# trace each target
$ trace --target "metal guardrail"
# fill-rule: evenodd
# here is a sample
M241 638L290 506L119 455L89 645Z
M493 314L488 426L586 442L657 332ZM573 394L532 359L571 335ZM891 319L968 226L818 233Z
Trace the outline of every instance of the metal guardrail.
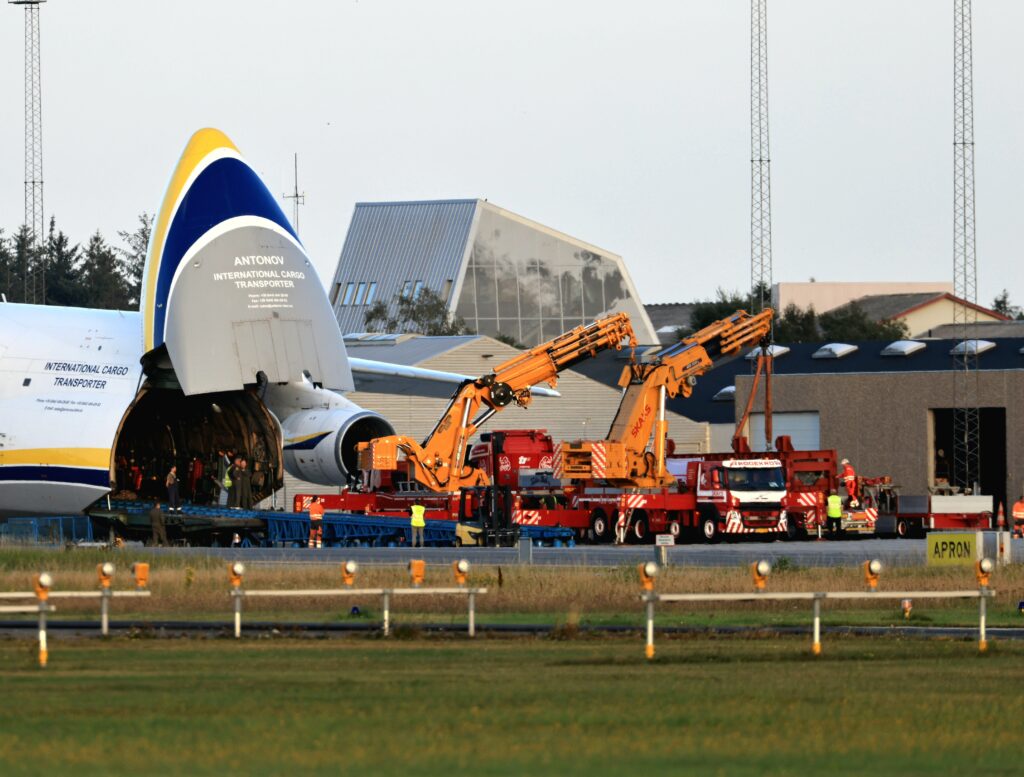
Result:
M654 605L659 602L673 603L684 602L700 602L811 601L813 618L812 652L816 655L821 654L821 603L826 600L883 599L913 600L918 599L979 599L978 652L987 651L986 620L986 601L995 596L995 590L982 587L976 590L884 592L877 591L801 592L785 592L773 593L761 591L742 593L709 594L705 593L659 594L652 591L646 592L640 596L646 608L645 652L647 659L653 659L655 654L654 639Z
M391 628L390 621L390 608L391 598L397 596L422 595L467 596L468 620L467 631L468 637L475 637L476 632L475 617L475 604L476 596L488 593L488 588L451 587L453 588L366 588L279 590L246 590L240 587L236 587L231 590L231 595L234 601L234 637L240 639L242 626L242 600L249 597L318 597L381 596L382 622L381 629L383 636L389 636Z

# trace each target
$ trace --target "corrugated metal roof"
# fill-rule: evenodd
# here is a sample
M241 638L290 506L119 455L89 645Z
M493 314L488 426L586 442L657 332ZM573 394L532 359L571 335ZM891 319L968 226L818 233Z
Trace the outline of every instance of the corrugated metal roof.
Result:
M347 284L376 282L375 299L389 303L400 293L406 281L422 281L423 285L443 295L448 281L456 281L466 251L478 199L457 200L357 203L329 292L342 332L365 332L365 315L368 305L341 305Z

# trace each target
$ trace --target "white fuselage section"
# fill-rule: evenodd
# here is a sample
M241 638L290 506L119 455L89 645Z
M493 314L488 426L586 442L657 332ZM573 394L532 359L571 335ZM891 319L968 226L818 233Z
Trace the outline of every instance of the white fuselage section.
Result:
M121 420L134 399L142 377L140 313L11 304L0 304L0 514L31 513L75 513L109 491L112 451Z

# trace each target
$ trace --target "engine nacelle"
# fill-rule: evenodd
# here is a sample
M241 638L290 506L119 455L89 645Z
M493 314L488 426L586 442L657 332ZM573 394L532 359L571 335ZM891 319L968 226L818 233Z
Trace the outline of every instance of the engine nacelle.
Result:
M289 474L307 481L323 485L345 485L358 470L357 443L395 434L395 430L385 418L374 412L353 406L352 408L315 409L293 413L282 421L284 465Z

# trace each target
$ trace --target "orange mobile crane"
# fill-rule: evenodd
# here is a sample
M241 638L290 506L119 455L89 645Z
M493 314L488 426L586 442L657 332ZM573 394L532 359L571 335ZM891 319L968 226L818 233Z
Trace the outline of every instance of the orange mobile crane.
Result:
M490 484L485 473L465 463L465 453L470 439L480 426L495 413L513 402L525 408L531 401L530 386L545 381L554 389L558 373L609 348L621 349L627 337L631 348L635 347L636 340L628 315L619 313L576 328L550 341L534 347L496 367L494 371L474 380L465 381L454 394L446 410L432 431L421 444L403 434L379 438L358 445L360 468L364 470L392 470L397 468L399 451L404 453L409 464L409 476L434 492L450 492Z
M632 363L624 368L618 383L624 390L617 413L605 440L568 442L561 443L561 477L575 479L601 479L613 485L632 488L666 488L677 480L666 466L668 422L665 418L666 399L680 395L689 397L698 377L711 369L715 360L762 340L770 332L773 310L766 309L755 315L740 311L705 328L660 352L654 361L647 363Z

